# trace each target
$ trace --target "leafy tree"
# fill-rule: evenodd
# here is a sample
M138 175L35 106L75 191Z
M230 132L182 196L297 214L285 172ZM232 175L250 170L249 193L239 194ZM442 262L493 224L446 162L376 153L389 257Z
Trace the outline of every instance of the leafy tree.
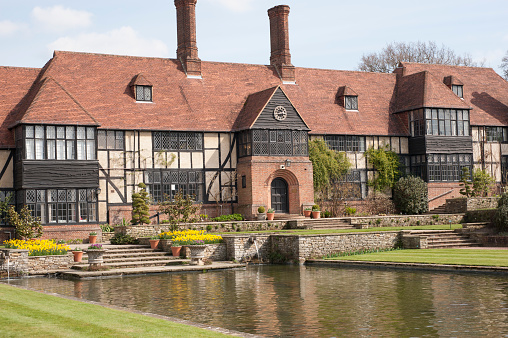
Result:
M166 195L164 201L159 203L159 211L167 215L169 222L171 231L177 231L179 223L189 223L197 221L195 215L201 207L201 205L194 205L195 201L191 195L184 196L183 192L180 189L175 195L172 200L170 196Z
M491 192L493 188L495 183L495 179L488 173L484 170L473 170L473 196L486 197Z
M461 186L459 193L464 196L469 197L473 196L472 185L470 178L469 168L467 167L463 167L462 170L461 177L459 185Z
M485 62L473 62L471 55L457 56L454 51L447 47L443 46L439 48L435 42L421 42L420 41L407 43L401 42L394 42L390 43L380 52L363 55L358 67L360 71L379 72L387 73L391 72L398 66L399 62L413 62L433 64L458 65L463 66L483 66Z
M11 194L13 193L9 194L2 200L0 200L0 219L1 219L8 215L6 215L9 208L9 203L11 202L13 194Z
M399 211L405 214L421 214L428 211L428 195L427 184L421 178L412 176L401 177L395 184L393 192L393 199L395 204Z
M309 158L313 165L313 178L314 190L318 199L329 199L334 200L341 199L342 183L341 181L350 169L351 165L345 153L332 150L328 148L324 140L320 139L309 141Z
M400 165L400 161L398 155L394 152L390 150L388 144L384 147L376 149L370 147L365 153L368 163L372 165L375 170L374 178L368 182L369 186L373 187L375 191L381 192L392 187L402 174L399 169Z
M43 230L40 220L36 217L33 216L31 211L26 205L22 207L19 213L15 210L14 206L10 206L7 211L8 217L8 221L10 225L16 228L16 235L22 239L37 238L42 236Z
M132 194L132 218L131 223L134 225L150 224L149 213L149 195L146 191L146 185L143 183L139 183L138 186L141 190Z
M502 59L502 64L501 62L500 68L501 68L503 72L502 77L503 75L504 79L508 81L508 50L505 55Z

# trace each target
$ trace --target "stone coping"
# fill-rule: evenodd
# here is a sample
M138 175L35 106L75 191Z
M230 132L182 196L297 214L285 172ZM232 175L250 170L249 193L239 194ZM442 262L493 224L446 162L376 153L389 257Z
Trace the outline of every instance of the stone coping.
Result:
M361 261L339 260L310 259L305 261L305 265L330 265L334 266L371 268L386 269L384 268L393 269L418 270L427 271L459 272L482 273L490 273L508 275L508 267L484 266L457 265L443 264L417 263L382 262L376 261Z
M59 275L64 278L77 279L118 276L119 277L126 275L134 275L147 274L160 273L183 272L202 272L206 270L215 270L239 268L243 268L247 265L242 263L222 262L214 262L209 265L186 265L164 266L147 267L133 268L113 269L102 271L87 271L71 270L59 271Z

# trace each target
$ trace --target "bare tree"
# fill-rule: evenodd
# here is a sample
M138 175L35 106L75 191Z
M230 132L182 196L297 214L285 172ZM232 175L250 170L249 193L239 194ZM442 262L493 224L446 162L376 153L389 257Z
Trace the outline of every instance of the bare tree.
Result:
M401 42L394 42L389 44L380 52L363 55L358 67L359 71L378 72L383 72L387 73L391 72L397 67L399 62L412 62L434 64L454 65L480 67L484 65L484 61L479 62L475 62L470 55L466 54L463 56L456 55L454 51L447 47L443 46L439 48L435 42L421 42L420 41L407 43Z
M508 50L505 55L502 59L502 64L501 62L500 68L501 68L503 72L502 76L508 81Z

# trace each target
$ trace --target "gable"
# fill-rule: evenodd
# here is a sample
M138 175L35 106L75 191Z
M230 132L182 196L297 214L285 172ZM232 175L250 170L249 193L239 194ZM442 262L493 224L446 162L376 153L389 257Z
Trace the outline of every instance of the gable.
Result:
M310 130L300 115L280 87L275 90L275 91L270 99L266 104L254 123L251 128L254 129L277 129ZM274 116L274 110L279 107L283 107L286 112L286 117L282 120L277 120Z

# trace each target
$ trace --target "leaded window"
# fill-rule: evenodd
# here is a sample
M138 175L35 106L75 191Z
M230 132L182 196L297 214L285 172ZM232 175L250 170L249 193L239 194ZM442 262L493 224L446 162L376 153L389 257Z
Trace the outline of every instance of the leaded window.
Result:
M146 101L151 102L152 100L152 86L150 86L136 85L136 100L139 101Z
M181 191L184 195L189 195L193 196L196 202L203 202L204 182L203 171L175 170L150 170L145 173L145 183L147 186L147 191L151 194L153 201L160 202L168 198L173 199L177 192Z
M358 110L358 96L345 96L344 98L345 102L344 103L346 110Z
M461 85L452 85L451 88L454 93L460 98L463 98L463 86Z
M104 130L97 130L98 138L98 149L103 150L109 149L110 150L125 150L125 145L124 138L125 140L125 135L124 131Z
M156 151L164 150L169 151L199 151L203 150L203 134L196 132L153 132L153 149Z
M410 157L410 171L413 176L420 177L425 180L426 178L426 156L424 155L414 155Z
M508 128L504 127L485 127L485 140L488 142L508 142Z
M8 205L15 205L15 194L13 190L8 189L6 190L0 190L0 201L3 202L7 202ZM5 211L4 213L0 213L0 224L6 224L7 222L7 214Z
M462 168L467 167L471 173L472 171L472 154L431 154L427 155L428 181L459 181L462 172Z
M469 121L469 110L455 109L432 109L429 108L425 109L426 121L426 135L455 136L470 136L469 129L470 126Z
M96 160L95 135L95 127L57 126L28 125L24 127L25 149L25 159L32 160L92 160Z
M367 188L367 170L350 170L340 181L337 186L335 190L343 200L354 200L359 199L366 198L368 193Z
M42 224L64 223L97 222L97 194L95 189L60 189L38 190L33 189L29 190L21 191L21 199L19 202L26 205L32 211L32 215L39 218Z
M252 130L244 131L238 134L239 142L239 157L254 155L255 156L308 156L308 135L307 131L291 130L270 130L256 129Z
M410 117L410 124L411 136L415 137L416 136L423 136L425 133L424 126L425 128L425 122L424 118L423 109L417 109L419 110L412 111L409 113Z
M345 135L326 135L324 138L327 145L330 149L337 151L365 152L365 136Z

